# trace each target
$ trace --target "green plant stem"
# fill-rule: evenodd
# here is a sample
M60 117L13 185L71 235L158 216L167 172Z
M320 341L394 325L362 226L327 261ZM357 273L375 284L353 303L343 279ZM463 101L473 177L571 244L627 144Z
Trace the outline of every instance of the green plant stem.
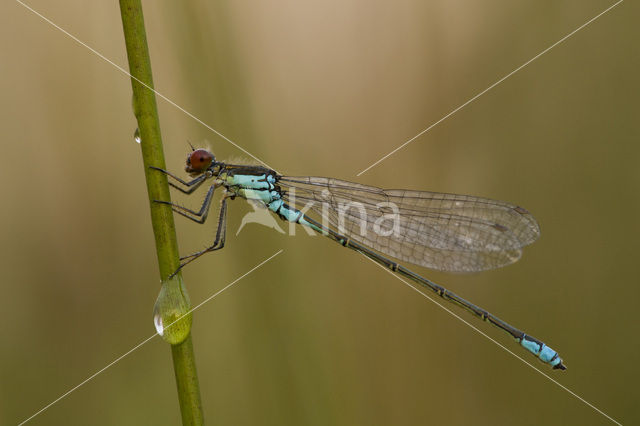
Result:
M149 165L165 169L165 164L155 94L153 90L152 74L141 3L140 0L120 0L120 6L130 71L132 76L133 102L134 111L140 132L142 155L150 205L152 225L155 238L158 261L161 279L165 281L172 272L176 270L179 264L178 246L171 207L152 202L156 199L170 200L169 188L166 176L150 169ZM171 347L183 425L203 425L203 417L192 341L190 334L183 342Z

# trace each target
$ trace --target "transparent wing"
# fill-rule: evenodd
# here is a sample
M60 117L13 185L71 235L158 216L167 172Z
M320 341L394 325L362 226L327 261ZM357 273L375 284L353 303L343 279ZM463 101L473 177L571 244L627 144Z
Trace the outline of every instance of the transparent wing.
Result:
M284 176L279 179L285 200L292 206L313 211L337 231L380 252L404 261L438 270L454 272L471 272L496 268L510 264L520 259L522 247L536 240L540 233L538 224L531 214L523 208L504 202L471 196L407 190L386 190L336 179L320 177L292 177Z

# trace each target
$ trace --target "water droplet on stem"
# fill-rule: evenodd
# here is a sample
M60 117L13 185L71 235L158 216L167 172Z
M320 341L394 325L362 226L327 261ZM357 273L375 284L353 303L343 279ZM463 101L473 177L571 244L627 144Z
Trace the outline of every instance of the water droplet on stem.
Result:
M173 345L178 344L185 340L188 336L190 331L192 322L191 307L189 299L182 277L178 274L172 278L162 282L162 286L154 307L153 321L157 332L165 341Z

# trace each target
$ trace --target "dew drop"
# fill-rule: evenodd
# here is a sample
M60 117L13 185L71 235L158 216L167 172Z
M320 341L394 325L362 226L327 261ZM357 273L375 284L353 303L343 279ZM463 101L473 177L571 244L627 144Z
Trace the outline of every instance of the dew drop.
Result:
M162 286L154 307L153 318L154 325L158 334L167 342L173 345L178 344L185 340L189 335L192 323L191 306L181 275L177 276L162 282Z
M134 141L139 144L141 143L141 138L139 130L137 127L134 133Z

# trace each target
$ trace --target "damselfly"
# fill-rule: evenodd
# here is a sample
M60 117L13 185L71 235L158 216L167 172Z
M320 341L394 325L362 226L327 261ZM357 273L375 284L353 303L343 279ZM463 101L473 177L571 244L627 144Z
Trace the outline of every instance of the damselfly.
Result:
M213 181L198 212L170 202L155 200L160 203L170 205L175 212L201 224L206 221L215 189L222 186L223 192L215 240L210 247L181 258L180 268L206 253L220 249L225 245L227 201L239 197L255 202L277 214L281 219L307 227L415 282L510 334L524 348L555 369L566 369L558 353L542 342L526 334L483 309L382 255L383 254L417 265L443 271L460 272L472 272L496 268L515 262L521 255L523 247L535 241L540 233L538 223L527 210L509 203L471 196L407 190L386 190L332 178L283 176L272 170L261 166L228 164L217 161L212 153L204 149L194 149L187 157L185 169L194 179L186 181L165 170L153 167L172 178L171 186L186 194L191 194L207 180ZM320 223L304 212L309 210L320 217Z

